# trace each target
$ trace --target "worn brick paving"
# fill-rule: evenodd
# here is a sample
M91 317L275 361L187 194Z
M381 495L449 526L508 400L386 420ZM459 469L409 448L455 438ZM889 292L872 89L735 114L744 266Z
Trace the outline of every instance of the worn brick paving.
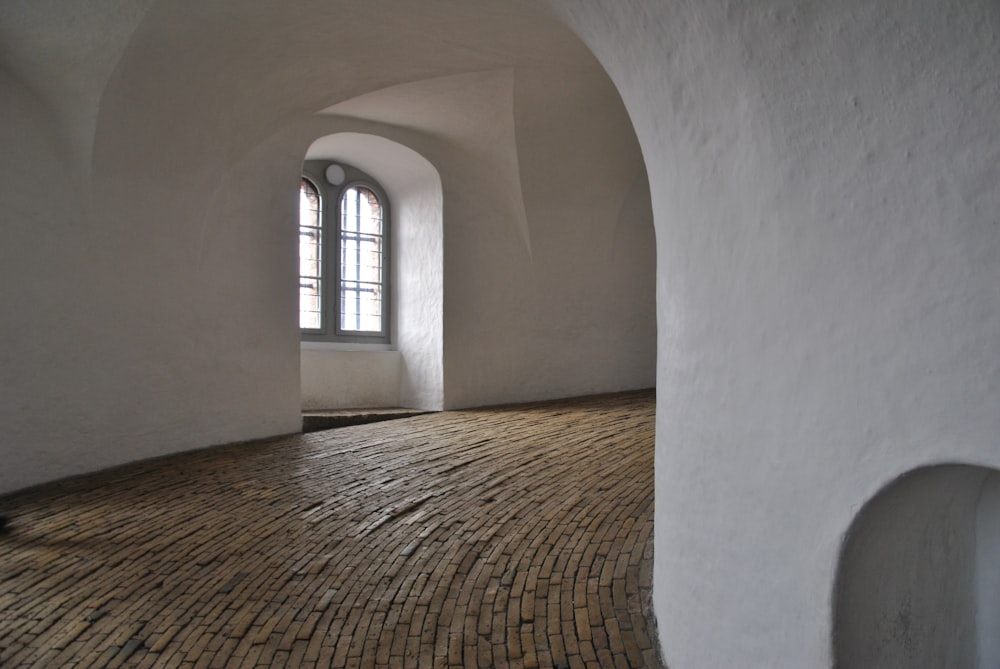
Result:
M0 537L0 667L455 667L659 667L647 605L652 570L654 398L651 392L513 407L450 412L188 453L50 484L0 500L12 517L12 531Z

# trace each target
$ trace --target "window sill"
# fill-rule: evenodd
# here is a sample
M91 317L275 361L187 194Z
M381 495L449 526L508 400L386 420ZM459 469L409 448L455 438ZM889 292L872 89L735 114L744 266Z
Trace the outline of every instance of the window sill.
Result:
M334 342L300 341L300 347L304 350L319 350L342 351L396 351L395 347L391 344L379 343L358 343Z

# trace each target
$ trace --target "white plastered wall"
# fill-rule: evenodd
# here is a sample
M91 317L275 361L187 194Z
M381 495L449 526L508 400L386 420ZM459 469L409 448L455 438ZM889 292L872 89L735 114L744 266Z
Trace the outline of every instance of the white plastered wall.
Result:
M241 225L242 209L278 219L291 213L273 191L245 191L242 185L262 178L260 165L231 155L198 162L164 139L180 120L167 114L150 114L139 152L128 145L138 134L126 101L107 94L129 77L116 66L147 6L137 3L126 10L111 2L83 6L49 3L6 3L0 12L2 44L0 195L0 275L6 288L0 292L0 357L1 491L6 491L84 471L212 444L296 431L300 426L298 407L297 336L280 322L294 315L294 308L259 268L269 263L278 272L294 271L294 247L271 226Z
M947 667L996 667L1000 661L997 633L1000 609L1000 505L1000 473L987 468L953 464L924 467L908 473L886 487L859 512L846 537L837 574L833 633L835 666L913 669Z
M5 218L0 229L0 278L5 282L0 415L3 425L1 491L150 456L297 430L301 405L300 346L295 328L294 241L286 232L295 219L295 190L302 158L315 138L343 131L375 132L425 155L441 174L444 245L440 384L407 385L405 368L399 401L451 407L651 386L655 353L650 214L635 137L613 88L578 39L529 3L404 2L362 3L327 1L151 2L124 10L114 3L6 2L0 10L4 150L0 159L0 190ZM406 84L487 72L476 104L501 99L502 115L471 119L479 129L462 139L385 121L319 114L333 105ZM522 139L545 136L531 118L580 99L561 135L566 155L524 147ZM552 209L536 196L554 174L562 204ZM564 168L584 177L575 194L566 194ZM585 174L575 161L601 159L604 167ZM426 396L426 387L454 388L451 396ZM560 123L560 115L551 111L544 123ZM599 127L608 137L587 136Z
M978 633L978 661L981 668L1000 666L1000 570L1000 472L993 470L988 476L982 488L978 501L975 550L977 566L975 575L974 596L977 601L975 620Z
M965 462L995 467L1000 459L1000 163L999 6L986 0L895 2L619 2L558 0L550 3L593 49L622 93L643 148L653 200L658 250L658 380L654 599L664 657L670 667L822 667L831 663L831 601L840 543L854 515L878 490L904 472L932 462Z
M398 350L354 350L303 342L301 353L302 410L393 407L401 406L399 393L403 366L402 356Z
M834 605L834 657L837 668L876 667L883 669L936 669L942 667L973 667L977 666L977 572L997 572L994 564L978 561L977 542L997 539L993 532L978 533L981 516L978 505L989 470L965 466L938 466L911 473L887 487L859 513L848 534L839 565Z
M899 474L931 462L954 461L997 467L1000 426L1000 276L998 6L989 0L798 2L786 1L546 0L549 7L591 46L622 95L642 147L656 221L658 374L655 602L664 654L671 667L819 667L831 662L831 599L841 540L860 507ZM396 85L441 76L514 67L513 115L521 115L516 71L562 60L563 36L513 3L372 3L296 2L153 3L145 16L125 16L116 3L5 3L0 14L3 39L0 278L5 282L0 413L4 430L1 490L161 452L289 430L297 420L299 389L294 303L282 290L295 262L279 228L293 217L296 172L309 143L329 130L289 138L278 132L327 106ZM541 263L545 221L532 230L533 181L520 181L532 261L518 225L459 234L445 245L445 269L471 269L488 309L457 285L453 328L445 326L445 379L459 373L455 404L536 396L535 375L521 374L557 348L480 321L513 313L519 290L552 277ZM54 174L66 178L67 190L42 187ZM317 91L305 85L317 76L336 85ZM512 259L503 273L491 249ZM572 312L576 299L554 305Z

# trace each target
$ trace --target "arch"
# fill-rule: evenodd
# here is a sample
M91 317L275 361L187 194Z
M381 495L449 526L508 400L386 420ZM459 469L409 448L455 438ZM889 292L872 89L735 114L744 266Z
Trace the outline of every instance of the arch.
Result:
M833 599L833 644L835 667L920 668L998 666L1000 647L995 632L1000 622L1000 574L997 567L1000 554L1000 470L964 464L945 464L914 469L888 484L863 507L853 521L842 546Z

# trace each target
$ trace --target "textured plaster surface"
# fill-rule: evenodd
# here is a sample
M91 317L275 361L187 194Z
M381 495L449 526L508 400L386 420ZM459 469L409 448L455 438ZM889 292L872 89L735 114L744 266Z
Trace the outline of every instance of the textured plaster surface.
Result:
M831 601L840 543L856 511L883 486L911 468L946 460L997 466L1000 428L1000 200L1000 86L998 82L1000 6L990 1L689 3L588 1L548 3L586 40L618 86L636 128L649 174L658 246L658 380L655 604L664 657L670 667L819 667L831 664Z
M371 408L400 406L399 394L401 367L401 354L397 351L341 351L319 348L303 347L301 354L302 394L302 410L337 408Z
M594 73L573 34L537 14L543 6L587 43L621 95L642 151L656 226L657 414L655 604L664 656L671 667L821 667L832 663L833 592L841 544L859 508L904 472L940 461L1000 466L1000 224L999 5L991 0L793 1L546 0L542 2L255 2L156 2L123 19L102 3L78 35L67 1L6 3L0 11L0 140L2 321L0 491L148 455L296 429L300 405L299 345L294 326L294 246L284 230L295 218L293 193L302 156L315 138L342 131L375 132L420 152L440 172L443 196L443 378L445 407L612 389L641 381L652 351L609 325L619 305L606 291L654 242L638 233L643 207L634 169L623 171L625 144L593 135L588 112L619 114L576 87ZM481 178L460 144L386 119L316 117L316 112L366 94L424 80L505 69L513 72L512 108L518 175L528 234L482 202L511 202ZM543 197L568 185L565 168L581 181L565 199ZM599 262L609 240L624 262ZM637 315L633 329L652 334L653 326ZM569 287L565 293L537 293L539 285ZM614 212L610 220L590 220L590 211ZM53 175L74 187L48 188Z
M870 667L908 669L977 666L977 595L976 578L977 566L995 572L994 564L977 565L978 504L988 470L975 467L946 466L921 470L893 483L862 509L847 536L839 569L835 599L835 667Z
M982 486L977 513L976 542L977 559L976 564L975 596L977 601L976 622L978 633L978 654L979 666L984 668L1000 666L1000 581L1000 472L993 470Z

